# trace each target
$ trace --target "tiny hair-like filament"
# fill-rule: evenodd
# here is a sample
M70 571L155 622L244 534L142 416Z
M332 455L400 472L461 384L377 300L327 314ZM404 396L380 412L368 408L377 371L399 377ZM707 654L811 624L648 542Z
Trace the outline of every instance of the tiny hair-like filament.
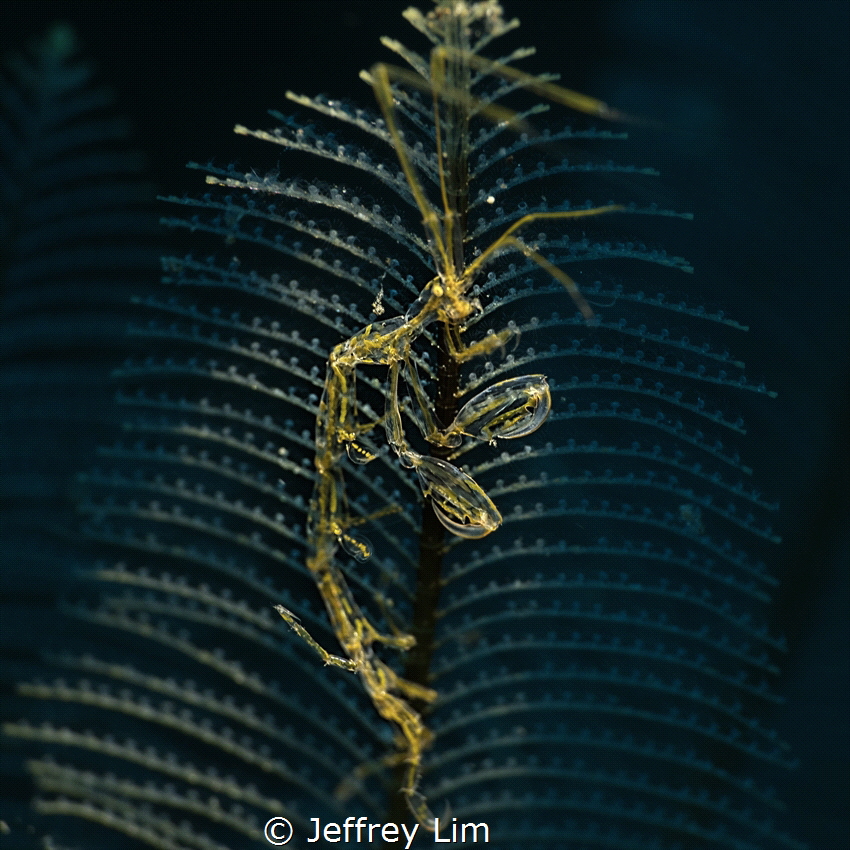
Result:
M447 427L439 428L415 365L414 346L423 334L441 330L449 357L457 364L494 353L516 336L512 329L504 329L467 344L460 339L464 323L482 307L469 293L482 268L504 250L516 250L560 281L588 323L595 315L573 279L523 241L520 232L533 222L569 220L612 213L625 209L616 204L577 210L533 213L520 217L471 261L466 263L457 247L462 241L461 222L450 200L442 111L452 109L521 128L523 123L513 111L482 100L450 81L449 67L478 71L503 77L570 109L609 119L626 117L597 101L445 43L431 50L429 76L381 63L361 75L371 84L411 197L419 210L436 271L405 316L374 321L334 347L330 353L316 427L316 483L309 511L310 556L306 562L317 584L345 657L329 654L304 629L291 613L278 605L278 612L293 630L315 650L326 663L357 673L379 714L396 728L399 749L393 762L402 766L401 791L415 817L425 828L433 830L435 821L419 788L422 756L432 737L413 701L431 702L437 695L428 687L403 679L375 655L374 644L409 650L415 639L407 634L381 635L355 601L335 560L338 548L360 562L370 556L371 545L351 528L358 523L349 515L342 469L343 457L362 465L376 457L359 439L379 422L364 426L357 421L356 375L362 366L387 368L386 409L382 421L388 445L402 466L415 471L423 493L443 527L458 538L477 539L496 531L503 519L494 502L470 475L442 457L419 453L410 446L401 413L400 388L402 380L411 391L414 422L435 451L459 447L465 437L490 443L523 437L537 430L548 417L553 402L545 375L519 376L493 384L465 403ZM399 125L393 87L401 83L432 95L436 155L440 192L439 208L428 199ZM464 27L487 4L442 4L429 16L466 16L458 25Z

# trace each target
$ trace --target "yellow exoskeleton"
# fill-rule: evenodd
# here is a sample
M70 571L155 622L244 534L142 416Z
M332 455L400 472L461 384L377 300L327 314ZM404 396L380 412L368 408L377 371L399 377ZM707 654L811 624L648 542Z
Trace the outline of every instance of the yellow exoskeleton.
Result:
M387 442L403 466L416 471L424 495L440 522L450 533L467 538L483 537L497 529L503 520L495 504L473 478L445 459L414 451L405 434L399 397L399 381L405 381L416 409L413 418L427 443L436 448L459 447L464 437L492 442L526 436L542 425L552 405L545 375L528 375L496 382L466 403L448 426L440 427L432 413L433 403L422 386L413 357L413 344L427 330L441 333L448 356L456 365L504 347L516 333L509 328L465 345L461 338L465 323L482 308L470 291L485 266L503 251L519 251L562 283L587 321L594 314L573 280L521 239L525 227L536 222L597 216L623 209L617 205L529 214L517 219L471 261L463 256L464 231L453 198L455 150L471 114L478 113L494 122L523 123L516 113L471 95L472 74L495 75L555 102L587 114L614 119L624 117L601 102L479 56L476 51L490 39L514 27L517 21L503 22L498 3L445 0L426 16L411 8L404 15L437 42L427 67L418 67L401 45L385 38L383 43L412 63L414 71L380 63L362 76L371 84L409 190L419 210L436 272L405 315L373 322L333 348L329 356L316 430L316 483L310 510L309 538L312 549L307 564L317 584L344 656L333 655L319 645L284 606L276 606L283 620L328 663L358 674L378 713L397 728L398 751L392 761L405 764L400 788L416 818L426 828L433 829L434 819L418 787L422 755L431 735L411 701L433 701L436 691L402 678L373 652L376 643L408 651L416 641L411 634L380 634L356 603L334 558L340 547L360 561L370 557L369 543L352 531L353 520L348 509L341 461L347 456L356 463L366 463L375 456L357 440L376 425L357 422L356 373L361 366L384 366L389 371L384 423ZM441 204L434 206L425 192L396 117L394 87L401 84L428 93L432 99ZM208 182L241 188L254 188L243 180L208 177ZM469 43L474 27L485 33L475 46ZM238 127L236 131L270 138Z

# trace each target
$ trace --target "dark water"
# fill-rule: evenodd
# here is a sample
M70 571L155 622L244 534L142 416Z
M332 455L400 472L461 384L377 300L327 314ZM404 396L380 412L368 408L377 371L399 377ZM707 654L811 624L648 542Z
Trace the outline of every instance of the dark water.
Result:
M693 264L695 300L723 310L751 328L735 344L750 379L778 392L777 399L753 398L744 411L749 430L741 451L759 489L782 506L774 524L783 539L767 564L778 580L770 630L787 635L789 649L777 689L788 701L764 717L801 761L796 770L757 777L788 803L787 832L816 848L842 846L847 842L848 568L850 552L847 475L848 390L847 181L847 4L836 2L803 3L645 2L528 2L513 10L524 24L509 44L536 44L535 69L558 69L565 85L597 95L631 113L660 120L661 128L636 128L624 160L658 166L663 173L661 202L695 212L695 222L682 250ZM266 153L230 133L234 122L266 127L268 107L283 108L284 91L331 94L370 104L372 95L356 74L381 56L376 37L384 33L411 41L400 13L407 3L297 3L214 6L199 3L82 5L67 3L7 4L0 45L15 51L57 19L69 22L133 126L134 147L146 153L148 177L162 194L197 191L198 177L182 167L189 160L251 163ZM120 417L112 406L108 369L122 356L123 298L154 285L157 248L175 237L151 235L145 222L138 223L132 270L116 270L108 307L93 313L91 332L81 334L73 314L47 325L51 333L67 332L71 342L41 342L5 392L10 411L3 464L22 499L4 507L11 524L47 503L71 527L72 475L93 464L94 446L107 440ZM51 541L25 572L13 546L4 571L15 614L3 628L5 641L14 647L11 669L43 642L58 644L67 625L47 615L29 635L24 610L47 610L70 576L56 573ZM16 790L14 816L25 819Z

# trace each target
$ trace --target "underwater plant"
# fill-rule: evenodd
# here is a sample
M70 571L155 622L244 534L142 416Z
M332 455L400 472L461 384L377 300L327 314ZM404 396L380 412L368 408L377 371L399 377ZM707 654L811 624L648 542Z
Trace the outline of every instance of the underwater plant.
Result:
M289 95L298 115L275 114L275 130L237 131L318 160L321 181L206 165L208 195L170 199L189 211L167 222L208 240L199 253L165 260L167 292L138 300L153 318L131 331L148 353L118 369L127 439L102 451L103 468L83 476L88 538L99 562L80 576L92 589L63 609L74 630L64 649L44 658L63 678L20 684L31 715L4 730L47 751L27 765L42 792L35 808L68 824L98 824L98 846L225 847L263 841L264 821L285 815L300 837L312 834L310 819L341 821L350 816L431 824L432 811L487 825L497 847L795 847L768 820L781 804L753 778L750 765L791 763L787 752L758 721L783 643L764 625L772 580L761 555L777 540L768 522L774 507L747 482L751 473L732 446L744 422L716 407L743 393L765 393L724 345L742 326L677 296L690 265L654 246L656 225L688 217L641 200L654 169L617 165L606 152L624 141L625 115L515 67L530 49L488 60L483 50L513 27L496 2L450 2L405 16L433 45L426 56L384 39L406 68L379 63L367 73L380 115L336 100ZM573 110L576 125L536 131L547 105ZM51 721L56 704L64 704L61 727ZM528 91L546 103L518 104Z

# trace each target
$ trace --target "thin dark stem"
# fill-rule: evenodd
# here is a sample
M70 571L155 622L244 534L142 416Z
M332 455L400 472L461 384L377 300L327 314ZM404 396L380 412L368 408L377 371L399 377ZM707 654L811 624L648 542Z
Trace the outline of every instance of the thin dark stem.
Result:
M435 647L435 637L445 543L445 529L435 514L431 500L426 499L423 509L416 586L410 631L417 641L407 655L403 676L409 681L430 687L431 665ZM445 188L444 232L453 275L459 281L465 267L464 248L468 210L468 189L469 177L467 164L469 123L468 103L451 98L442 111L438 98L435 111L435 127L445 146L439 167ZM459 409L460 363L452 353L455 347L450 336L459 330L444 323L441 329L435 402L435 416L438 427L445 428L453 422ZM470 91L470 68L464 58L469 48L468 37L457 19L450 16L447 20L446 43L456 49L446 67L446 83L450 91ZM395 790L390 801L389 820L397 822L410 820L408 805L400 791L403 774L401 765L395 774ZM430 455L446 459L451 449L433 446ZM426 704L413 705L425 716L431 708Z
M407 654L403 675L406 680L429 687L431 662L433 657L444 550L445 530L435 513L430 498L423 505L423 511L412 621L409 631L416 639L416 644ZM438 425L443 426L453 421L458 409L457 391L459 384L459 365L451 354L448 340L449 328L444 326L438 360L438 380L435 409ZM403 766L399 766L394 775L394 791L391 797L388 816L389 821L400 823L412 820L412 816L400 788L403 777ZM432 456L446 456L449 450L433 446ZM425 715L429 705L422 703L413 706Z

